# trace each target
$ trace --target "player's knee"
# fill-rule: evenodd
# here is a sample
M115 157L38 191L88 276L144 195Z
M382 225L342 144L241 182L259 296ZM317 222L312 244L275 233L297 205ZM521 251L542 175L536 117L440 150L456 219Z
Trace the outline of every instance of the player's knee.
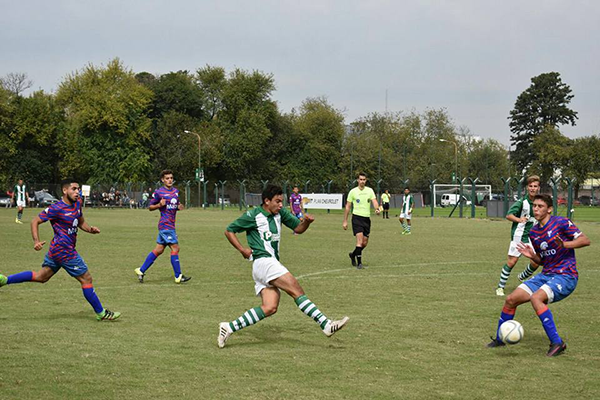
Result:
M506 298L505 303L505 307L513 309L517 307L520 303L518 300L517 296L513 293L512 293Z
M270 305L264 306L263 304L262 308L265 315L266 316L270 316L276 313L278 309L278 306L276 305Z
M171 248L171 255L178 255L179 251L180 250L178 246L175 246Z
M155 249L151 251L155 254L154 255L158 257L159 256L164 252L164 249L155 248Z

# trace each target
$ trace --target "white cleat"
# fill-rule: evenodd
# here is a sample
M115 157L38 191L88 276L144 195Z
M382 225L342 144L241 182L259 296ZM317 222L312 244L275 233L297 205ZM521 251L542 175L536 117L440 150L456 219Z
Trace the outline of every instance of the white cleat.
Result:
M345 316L347 317L342 318L341 320L331 321L327 324L323 330L324 334L329 337L341 329L346 325L349 320L349 317Z
M230 327L228 322L220 322L219 326L218 345L219 349L225 347L226 342L233 332Z
M502 288L498 287L496 290L496 295L499 296L504 296L505 294L504 288Z

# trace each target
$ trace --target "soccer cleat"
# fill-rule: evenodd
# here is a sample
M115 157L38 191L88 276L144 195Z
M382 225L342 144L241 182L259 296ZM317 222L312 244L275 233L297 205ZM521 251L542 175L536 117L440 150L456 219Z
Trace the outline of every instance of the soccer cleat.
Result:
M350 251L349 256L350 257L352 266L356 266L357 265L356 263L356 259L352 251L351 253Z
M23 224L23 222L17 218L16 217L15 222L18 224Z
M188 281L192 278L190 277L188 277L182 274L179 275L179 276L175 278L175 283L180 284L178 283L183 283Z
M488 343L486 347L489 348L493 348L505 346L507 345L503 342L493 337L489 337L493 340L489 343Z
M559 355L566 350L567 346L565 342L561 342L563 343L551 343L550 346L547 356L550 357L558 356Z
M496 295L499 296L503 296L505 295L504 288L498 287L496 289Z
M219 326L218 345L219 349L225 347L226 342L233 332L230 327L228 322L220 322Z
M356 268L360 270L361 269L363 269L363 265L362 263L358 263L356 266Z
M328 322L323 330L324 334L329 337L333 335L335 333L340 330L346 325L350 318L346 316L341 319L342 320L330 321Z
M407 235L411 235L411 231L405 231L405 233L403 234Z
M138 279L140 283L144 283L144 278L145 274L141 271L141 268L137 268L134 270L138 277Z
M121 312L113 312L107 309L104 309L103 312L96 314L96 317L98 321L113 321L117 319L121 316Z
M7 277L1 274L0 275L0 287L1 287L7 284Z

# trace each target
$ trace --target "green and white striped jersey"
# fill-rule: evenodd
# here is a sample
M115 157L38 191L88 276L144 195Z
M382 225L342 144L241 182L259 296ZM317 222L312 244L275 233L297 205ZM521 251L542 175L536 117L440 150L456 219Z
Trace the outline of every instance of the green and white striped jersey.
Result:
M25 184L21 185L16 184L13 190L15 198L15 201L19 201L26 202L27 195L26 188Z
M409 213L414 204L414 200L413 195L409 193L408 195L403 195L402 213L407 214Z
M235 233L246 232L248 244L253 253L252 255L254 260L266 257L274 257L279 261L279 243L281 239L281 223L293 230L300 224L300 220L293 215L286 208L282 208L278 214L274 215L269 213L260 206L246 212L226 228L229 231Z
M529 242L529 232L536 220L533 216L533 210L532 203L527 194L525 196L513 204L506 215L513 215L519 218L527 217L528 221L525 223L519 223L513 222L511 230L511 240L518 242Z

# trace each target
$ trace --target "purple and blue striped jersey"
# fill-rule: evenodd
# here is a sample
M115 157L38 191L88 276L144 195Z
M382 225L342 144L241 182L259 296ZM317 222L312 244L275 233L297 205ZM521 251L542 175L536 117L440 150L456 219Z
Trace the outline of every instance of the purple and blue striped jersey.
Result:
M581 235L580 231L568 218L556 216L551 216L547 223L542 227L538 222L530 230L529 237L536 251L542 259L543 268L542 273L547 274L560 274L578 277L576 266L575 250L559 247L554 240L558 237L563 241L572 241Z
M161 215L158 226L158 230L175 230L175 225L176 215L179 205L179 190L173 186L170 190L162 186L153 193L150 205L156 205L164 198L167 204L163 207L159 208Z
M50 221L54 232L54 237L49 247L48 256L56 262L65 262L76 257L77 253L75 249L77 238L79 219L83 216L81 206L81 201L78 201L71 205L66 204L63 200L51 205L39 214L39 218L43 221Z
M302 210L301 206L302 202L302 196L298 193L299 194L292 193L289 200L292 207L293 214L297 214L301 212Z

